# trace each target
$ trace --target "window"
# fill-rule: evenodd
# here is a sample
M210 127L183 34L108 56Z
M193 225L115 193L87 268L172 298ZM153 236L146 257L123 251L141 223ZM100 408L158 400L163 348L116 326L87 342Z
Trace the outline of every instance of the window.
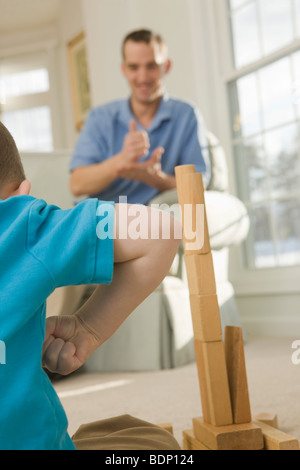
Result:
M14 96L20 96L28 94L33 94L41 92L45 92L49 91L49 80L48 73L47 69L36 69L23 72L5 75L4 77L0 79L3 98L5 97L8 98Z
M0 64L0 89L1 119L13 135L20 151L53 151L53 141L50 102L50 84L46 58L43 54L18 57L11 59L7 59Z
M251 220L251 228L246 247L247 263L249 267L264 268L300 265L300 0L228 0L232 42L232 55L235 72L235 78L228 81L232 135L232 142L236 167L237 184L239 195L248 207Z
M300 37L300 0L228 0L230 13L234 61L237 69L257 60L283 47L288 45L295 39Z

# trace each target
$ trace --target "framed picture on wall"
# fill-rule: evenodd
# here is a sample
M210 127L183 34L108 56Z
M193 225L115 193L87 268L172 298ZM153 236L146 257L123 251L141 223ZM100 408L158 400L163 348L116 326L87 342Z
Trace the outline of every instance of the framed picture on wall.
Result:
M68 55L70 75L72 97L76 129L80 131L84 123L86 117L91 107L91 100L90 87L87 58L85 34L84 31L69 41L67 46L68 50Z

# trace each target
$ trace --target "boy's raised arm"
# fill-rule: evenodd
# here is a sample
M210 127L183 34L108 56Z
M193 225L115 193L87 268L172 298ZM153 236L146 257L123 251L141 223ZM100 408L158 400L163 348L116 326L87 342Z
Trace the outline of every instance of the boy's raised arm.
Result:
M114 242L114 273L112 283L107 286L103 285L99 286L91 297L76 314L71 316L51 317L47 319L46 336L43 351L43 365L51 371L63 375L67 375L80 367L96 349L114 333L134 309L159 285L167 274L174 258L180 241L181 227L178 221L165 212L143 206L139 219L140 225L146 227L148 234L148 238L139 239L133 238L130 230L134 225L134 216L130 215L130 205L117 205L115 209L116 236ZM124 238L124 230L128 232ZM136 211L140 207L135 205Z

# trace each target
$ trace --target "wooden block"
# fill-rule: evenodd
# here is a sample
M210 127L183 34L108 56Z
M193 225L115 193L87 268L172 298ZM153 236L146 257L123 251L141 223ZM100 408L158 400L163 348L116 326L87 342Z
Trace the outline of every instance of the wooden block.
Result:
M202 175L199 173L185 173L182 177L184 188L180 203L182 215L183 239L184 250L186 254L206 254L211 252L210 244L206 211L204 195L204 189Z
M255 421L253 423L261 428L264 440L264 446L265 450L299 450L299 441L295 438L279 430L260 421Z
M171 423L161 423L156 426L158 426L163 429L169 432L173 435L174 434L173 431L173 427Z
M228 377L231 400L233 419L233 423L238 424L251 422L252 418L249 396L244 350L244 347L242 329L237 327L226 326L225 331L225 351Z
M190 295L191 314L193 323L194 339L202 342L221 341L222 339L222 329L220 316L220 312L217 295L206 295L202 296L196 295Z
M186 450L211 450L195 438L195 436L193 430L187 430L183 431L183 449Z
M185 188L183 180L184 175L190 173L196 173L196 170L194 165L183 165L175 167L176 189L177 187L178 201L179 205L182 207L184 199Z
M184 180L187 174L197 174L196 171L195 165L180 165L175 167L175 172L176 184L178 195L178 200L179 204L184 204L185 200L186 188L186 184Z
M203 351L201 346L201 342L197 341L194 341L195 355L196 362L199 382L201 401L202 408L202 412L205 422L212 422L212 415L211 408L212 406L209 399L209 373L206 369L204 363ZM231 417L231 423L232 421L232 415Z
M270 413L257 413L259 414L254 414L252 420L255 421L260 421L273 427L277 429L278 429L278 418L276 414Z
M212 254L210 253L203 255L199 255L195 254L185 255L185 260L187 275L189 291L190 295L211 295L216 294L216 286L214 268Z
M203 418L193 418L193 428L196 439L212 450L262 450L264 447L264 441L261 427L253 423L235 424L225 426L220 426L216 427L204 422Z
M199 381L203 416L205 421L216 426L227 425L233 423L229 387L226 366L224 346L222 341L214 342L202 342L195 340L195 354L198 372Z
M176 183L178 196L178 201L181 208L183 232L183 241L185 252L192 254L205 254L211 252L210 245L204 195L204 188L202 175L196 172L194 165L182 165L175 168Z
M196 170L194 165L182 165L175 167L175 172L176 184L178 196L178 200L179 204L183 204L183 200L185 189L183 179L185 174L192 173L196 173Z

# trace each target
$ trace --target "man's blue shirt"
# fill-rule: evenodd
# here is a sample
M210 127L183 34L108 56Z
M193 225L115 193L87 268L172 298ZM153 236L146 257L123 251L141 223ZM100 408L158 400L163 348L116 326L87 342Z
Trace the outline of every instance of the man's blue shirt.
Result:
M149 136L150 145L149 154L139 161L145 161L150 157L154 149L158 147L162 147L166 150L162 157L162 170L169 175L174 175L174 168L179 165L194 164L197 172L203 173L204 179L207 183L209 179L209 161L205 127L203 119L197 108L186 102L165 95L162 99L157 113L149 128L145 129L137 123L139 130L146 130ZM134 117L130 105L130 99L114 101L96 108L91 111L77 142L70 166L71 171L78 167L97 164L119 153L123 146L124 139L129 130L129 123ZM143 183L126 179L118 178L108 187L100 193L91 195L100 199L118 202L120 196L127 196L127 202L147 204L150 200L158 194L158 190Z

